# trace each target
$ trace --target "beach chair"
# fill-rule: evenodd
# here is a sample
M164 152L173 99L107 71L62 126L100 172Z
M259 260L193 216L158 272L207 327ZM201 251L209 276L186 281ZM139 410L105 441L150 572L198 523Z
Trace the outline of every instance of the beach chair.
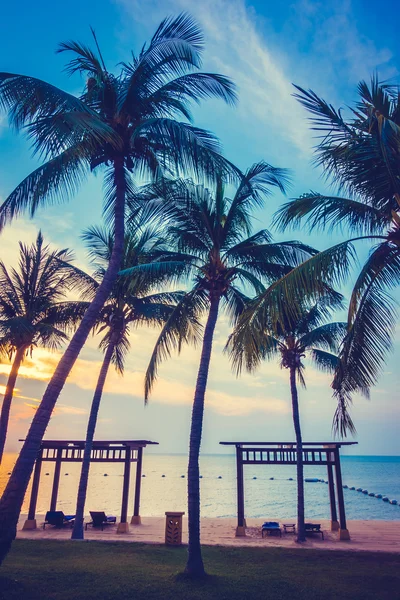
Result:
M61 528L67 525L72 526L74 523L75 515L66 515L61 511L48 511L46 514L44 523L43 524L43 528L44 530L46 525L51 525L57 528Z
M324 538L324 534L322 530L321 529L321 525L319 524L309 523L305 523L305 531L306 535L316 533L321 534L322 538L323 540Z
M269 535L278 533L281 538L282 534L280 526L278 522L265 522L262 526L262 537L264 537L264 534Z
M85 524L85 530L90 525L93 527L100 527L103 532L104 525L116 524L116 516L108 516L102 511L90 511L90 514L92 521Z

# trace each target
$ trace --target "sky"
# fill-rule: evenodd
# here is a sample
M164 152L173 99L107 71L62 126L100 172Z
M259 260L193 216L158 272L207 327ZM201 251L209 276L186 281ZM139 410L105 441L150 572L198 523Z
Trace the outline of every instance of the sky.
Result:
M233 109L216 100L205 102L194 111L195 123L218 134L227 157L243 169L262 159L273 165L292 169L293 182L289 197L311 190L328 191L329 185L312 163L314 139L304 110L292 96L294 83L313 90L337 107L345 108L356 96L356 84L377 71L382 79L399 80L400 49L397 25L395 0L382 0L378 3L367 0L285 1L272 3L237 0L141 0L84 0L71 0L67 4L43 1L6 3L0 25L0 70L36 76L79 95L85 83L77 77L69 79L63 71L64 58L54 52L58 43L72 39L91 44L90 25L95 29L108 69L129 58L131 49L137 53L164 17L186 11L196 17L204 32L206 42L202 70L230 76L238 86L239 104ZM200 353L199 348L187 348L162 365L154 392L146 408L143 401L143 375L158 331L142 329L133 331L124 378L111 370L105 387L96 434L97 439L147 439L159 442L158 452L179 453L187 451L192 401ZM288 373L273 362L264 364L255 375L234 376L223 352L230 324L222 313L217 324L206 402L202 452L209 453L223 452L220 441L242 440L289 441L293 439ZM0 233L0 259L13 266L18 258L18 241L32 242L40 228L51 247L73 248L78 266L90 268L80 235L88 225L101 224L102 178L89 175L77 194L67 204L52 206L38 212L34 219L20 218ZM398 427L400 419L398 360L400 353L400 329L378 385L372 390L371 399L355 398L353 416L358 432L352 454L400 454ZM89 408L102 358L97 337L90 337L63 390L45 436L49 438L84 439ZM21 368L13 404L7 450L16 452L20 446L18 439L25 437L35 410L61 354L35 348L32 358L27 358ZM306 365L307 389L299 391L303 437L307 441L331 440L331 425L335 404L331 396L329 377ZM0 200L4 200L19 182L40 163L31 154L28 141L8 127L7 118L0 113ZM344 238L346 232L311 234L301 230L276 234L277 239L300 239L322 249ZM257 215L257 228L269 227L272 215L286 198L275 192ZM4 388L11 365L0 362L0 394ZM367 255L368 247L358 247L360 260ZM350 281L341 291L348 296Z

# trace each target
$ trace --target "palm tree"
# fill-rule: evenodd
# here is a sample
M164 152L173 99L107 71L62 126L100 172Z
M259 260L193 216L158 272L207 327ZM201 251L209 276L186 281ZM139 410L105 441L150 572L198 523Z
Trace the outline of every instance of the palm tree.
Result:
M35 242L30 247L20 242L20 256L18 268L7 269L4 263L0 260L0 352L13 361L6 387L0 415L0 464L2 459L7 434L10 411L14 390L20 367L25 355L32 352L35 347L44 347L55 350L68 340L67 331L73 327L82 313L82 307L74 302L63 301L67 292L76 281L77 272L71 264L73 254L68 250L50 250L49 246L44 245L43 235L39 232Z
M156 343L146 375L145 396L147 400L161 360L170 354L173 348L180 348L180 340L172 330L180 330L177 322L188 307L194 307L195 315L203 314L206 319L200 362L194 396L190 436L188 474L188 507L189 541L186 573L192 576L203 576L204 572L200 541L200 513L199 458L203 420L204 405L214 332L221 305L225 309L234 324L248 302L245 292L247 288L258 294L263 288L262 280L270 281L279 277L312 253L310 248L298 242L273 243L269 232L265 229L251 234L252 224L251 210L262 203L263 197L268 194L271 186L275 186L283 191L287 180L286 172L262 162L252 166L243 177L231 200L226 197L224 184L221 177L213 193L203 186L188 181L171 183L170 188L160 185L160 193L171 206L171 197L175 198L172 220L168 226L166 236L173 249L163 257L166 264L175 264L180 275L186 275L192 279L191 289L169 318ZM144 270L162 268L163 262L138 268Z
M292 403L292 414L296 440L297 462L297 542L305 542L304 505L304 488L302 439L298 398L297 381L305 388L306 386L304 373L305 369L303 358L309 357L316 367L331 373L337 368L338 360L337 352L346 332L346 322L326 323L331 308L341 307L342 296L332 291L330 296L311 307L304 308L302 315L295 319L289 319L285 314L280 322L266 323L263 329L251 327L251 304L246 311L247 315L243 314L228 342L227 346L235 369L239 374L244 364L249 371L253 372L263 359L271 360L279 356L281 368L288 368Z
M23 180L0 207L0 227L28 209L32 216L38 208L55 201L62 202L78 188L89 171L102 169L105 174L105 191L104 212L114 229L114 248L105 275L80 325L72 338L49 383L0 502L0 564L6 555L15 536L17 520L38 450L55 404L69 374L111 291L119 269L124 243L124 216L136 201L132 175L157 177L163 172L191 172L211 178L215 169L224 169L231 166L220 156L218 142L213 135L188 123L191 103L209 97L218 97L232 104L236 98L233 84L224 76L198 72L203 44L202 32L190 16L183 14L162 22L148 45L128 63L123 63L117 75L112 74L106 67L95 37L96 50L76 42L62 43L58 51L74 53L66 69L70 74L79 73L87 78L85 91L79 98L36 78L8 73L0 73L0 107L8 111L11 122L19 130L23 128L33 142L33 148L46 162Z
M102 394L110 364L113 363L117 372L123 374L126 356L130 348L129 335L130 329L143 325L154 326L164 324L171 312L174 305L182 296L182 292L167 292L153 293L154 288L166 282L169 273L159 274L149 273L132 278L119 277L114 284L111 294L101 311L99 320L95 327L98 333L104 334L99 346L104 352L104 356L92 402L87 430L83 460L77 498L76 516L71 539L84 539L83 520L89 473L92 446ZM163 241L153 228L148 228L141 231L128 231L125 236L124 253L120 268L125 269L141 264L149 264L163 250ZM85 232L83 236L96 270L94 277L91 282L85 281L85 294L95 291L103 278L112 254L114 240L112 233L104 229L93 227ZM197 323L193 323L195 332Z
M374 76L369 87L363 80L358 86L359 100L353 109L351 118L345 120L340 110L336 110L313 92L297 87L299 100L312 115L311 120L314 129L321 132L322 140L316 148L316 162L334 182L340 191L350 196L324 195L313 192L306 194L283 205L276 215L276 223L283 230L305 218L308 229L339 228L346 227L354 237L322 252L299 269L292 285L303 285L310 290L322 273L328 282L342 283L355 257L353 242L363 240L373 244L369 255L357 277L352 291L348 313L348 334L342 347L332 386L339 401L335 419L335 428L343 435L353 428L348 415L348 407L354 393L358 391L368 396L370 387L376 383L391 345L396 322L396 304L389 292L400 284L400 98L398 88L380 83Z

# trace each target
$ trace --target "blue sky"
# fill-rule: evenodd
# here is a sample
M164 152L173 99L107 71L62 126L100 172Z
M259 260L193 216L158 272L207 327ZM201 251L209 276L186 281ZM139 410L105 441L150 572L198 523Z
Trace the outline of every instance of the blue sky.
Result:
M239 103L235 110L212 100L194 111L196 123L215 132L222 141L226 155L243 169L259 159L293 170L293 196L311 189L322 191L329 189L318 171L311 166L313 141L304 111L292 97L292 82L311 88L337 106L346 106L355 96L356 83L377 70L382 78L398 80L399 44L395 2L344 1L244 2L240 0L172 0L151 0L71 1L67 4L44 1L7 3L0 25L1 70L37 76L78 94L84 83L78 78L70 79L63 72L63 57L55 54L58 42L73 39L91 43L89 25L95 28L108 68L129 57L130 48L137 52L164 16L186 10L198 19L206 38L203 69L228 74L238 85ZM111 372L101 408L98 438L149 438L160 442L160 451L186 452L191 404L199 356L198 350L188 349L162 367L159 381L149 407L143 408L142 377L156 333L144 330L134 333L124 380ZM287 374L274 364L264 365L255 376L235 380L222 353L229 327L223 316L218 325L207 399L203 451L216 453L220 439L293 439ZM21 218L0 235L0 257L9 264L16 260L18 239L32 240L40 226L50 243L73 248L82 267L88 263L78 234L88 225L101 222L102 180L91 176L68 204L42 210L33 221ZM370 401L356 398L354 410L360 453L400 454L398 431L400 406L396 396L399 380L395 367L400 351L400 336L398 332L394 352ZM84 436L88 408L101 358L95 338L90 340L66 385L47 433L53 437ZM25 364L14 405L9 450L16 450L16 439L24 435L58 356L39 350ZM300 393L304 437L310 440L329 439L333 406L327 377L308 368L309 389ZM14 186L38 163L30 157L28 142L9 129L5 118L0 117L0 199L4 199ZM309 236L306 232L287 232L279 237L303 239L322 249L342 237L339 233ZM284 198L276 193L257 216L261 226L268 226L270 218ZM0 385L5 383L9 365L0 365ZM360 248L360 257L365 256L367 248Z

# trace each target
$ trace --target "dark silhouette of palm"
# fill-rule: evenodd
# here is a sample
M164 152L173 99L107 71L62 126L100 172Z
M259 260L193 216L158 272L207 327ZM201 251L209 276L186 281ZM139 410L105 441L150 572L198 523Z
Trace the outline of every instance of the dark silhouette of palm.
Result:
M202 432L204 405L214 332L220 308L225 309L234 324L250 300L245 293L247 289L257 293L264 289L263 283L277 279L312 253L312 249L298 242L273 243L269 232L265 229L252 234L252 208L259 206L273 185L283 190L286 182L286 172L261 162L252 166L243 178L231 199L225 196L225 186L221 177L214 191L188 181L181 181L159 186L159 194L171 208L171 221L167 225L166 237L172 249L158 262L138 269L144 271L156 268L163 270L163 264L176 266L177 276L189 278L191 289L173 312L163 329L156 344L146 376L145 393L147 399L157 374L158 364L175 348L180 349L186 327L179 336L179 325L187 311L206 319L200 363L194 397L191 426L188 473L189 551L186 572L193 576L203 576L204 570L200 542L200 512L199 457Z
M76 515L71 539L83 539L84 535L83 522L92 447L102 395L110 365L113 364L118 373L123 374L126 356L130 348L129 334L132 328L143 326L161 326L166 322L172 311L174 306L182 297L182 292L155 292L156 288L168 282L170 275L166 272L161 275L152 273L145 273L133 278L120 277L115 281L111 294L101 310L95 331L102 336L99 347L105 353L94 394L89 417L80 480L78 490ZM154 228L149 227L141 230L136 227L125 234L124 252L121 263L121 269L131 268L137 265L148 264L155 260L165 247L165 243ZM93 279L87 278L84 282L84 297L94 293L104 276L111 256L114 242L112 233L104 229L93 227L83 234L95 271Z
M27 210L33 216L38 208L55 201L60 202L76 191L88 173L94 170L103 172L105 182L104 215L114 230L114 248L107 270L90 306L57 367L35 415L29 432L0 503L0 563L7 553L15 536L15 527L37 453L55 404L66 380L111 291L119 269L124 247L124 220L126 213L136 205L136 192L133 176L157 178L163 173L190 173L211 178L215 172L232 168L220 155L218 142L212 134L189 124L191 103L210 97L218 97L230 103L234 102L235 94L232 82L223 76L198 72L203 44L202 32L190 16L183 14L163 21L147 46L127 63L122 63L116 76L106 66L96 41L95 51L76 41L60 44L59 51L72 53L73 57L66 67L71 75L78 73L86 78L85 92L78 98L36 78L8 73L0 73L0 106L8 111L11 122L17 129L24 130L33 144L33 150L46 161L25 179L7 198L0 209L0 227Z
M45 243L40 231L34 244L28 246L20 242L20 255L18 268L7 269L4 263L0 260L0 353L13 361L6 387L0 415L0 464L2 459L7 434L11 404L20 366L28 352L31 356L35 347L44 347L55 350L68 340L68 335L78 323L83 311L80 303L65 301L66 293L79 281L79 273L71 263L73 256L68 249L52 251Z
M251 305L238 321L237 325L228 342L227 347L235 370L239 373L244 366L251 372L255 371L262 360L271 360L280 357L280 368L288 368L292 402L292 414L296 438L297 460L297 487L298 491L297 512L298 517L297 542L305 541L304 479L303 470L302 439L297 384L298 380L304 388L306 387L304 357L309 358L316 367L332 374L340 363L337 354L346 332L346 323L339 322L327 323L331 309L342 307L342 296L332 290L322 301L310 308L303 304L302 313L298 318L290 319L284 313L280 321L266 321L263 328L253 327L251 319L252 313Z
M348 333L340 352L340 358L332 385L339 404L333 424L342 435L354 430L347 411L354 392L361 392L368 397L370 387L376 383L390 349L397 320L396 303L389 292L400 284L400 108L398 87L382 84L374 76L369 87L363 80L358 87L359 99L347 120L336 110L313 92L298 88L296 96L311 114L311 123L322 139L316 148L316 163L322 166L327 176L334 181L341 192L351 196L322 195L314 192L306 194L283 205L277 214L276 222L283 231L290 225L298 225L303 218L309 229L338 228L346 227L354 237L322 252L299 269L292 283L311 290L322 273L325 280L332 283L340 283L347 277L356 257L353 243L362 240L372 242L371 250L355 282L350 300L348 314Z

